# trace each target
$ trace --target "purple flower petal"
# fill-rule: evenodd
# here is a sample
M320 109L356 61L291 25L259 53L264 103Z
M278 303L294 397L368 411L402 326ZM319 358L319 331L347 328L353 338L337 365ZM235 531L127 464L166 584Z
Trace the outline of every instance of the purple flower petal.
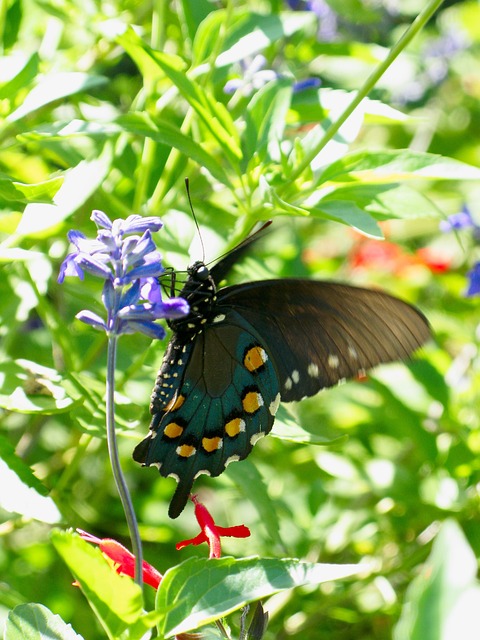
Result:
M121 234L142 233L148 230L153 231L158 231L163 225L162 221L157 216L149 216L143 217L134 213L134 215L128 216L126 220L122 221L121 228Z
M480 261L474 265L474 267L468 272L467 276L469 281L469 285L465 294L468 298L469 297L475 296L480 294Z
M157 250L149 254L142 259L141 263L136 266L127 273L122 282L126 284L138 278L157 277L163 273L164 269L161 263L161 255Z
M75 317L79 320L89 325L98 330L106 331L106 325L104 321L101 317L94 313L88 310L84 310L77 313Z
M313 88L317 88L321 86L321 80L318 78L311 77L298 82L294 83L293 88L293 92L296 93L309 89Z
M105 213L99 210L93 210L92 213L91 218L95 223L99 227L110 230L112 229L112 222Z
M465 204L460 212L448 216L446 220L441 220L439 227L441 231L445 232L449 232L453 230L459 230L469 228L473 228L477 227L477 226L473 219L470 211Z
M171 298L162 302L161 304L162 308L161 312L163 317L169 319L179 318L188 315L190 308L188 302L183 298L179 297L177 298ZM155 307L160 307L160 305L155 305ZM160 310L157 312L160 313Z
M142 299L146 300L153 304L162 304L162 289L160 284L157 278L151 277L140 279L141 285L141 295Z
M120 323L120 328L119 333L134 333L139 332L155 339L163 339L166 334L165 328L161 325L153 322L147 321L122 320Z
M84 274L82 269L77 263L75 259L77 255L76 253L72 253L67 255L65 259L62 263L60 267L59 275L57 281L60 285L63 283L66 276L74 276L79 277L82 281L84 278Z
M112 273L110 268L105 265L102 261L84 253L79 253L75 259L76 263L84 270L93 275L106 279L112 278Z

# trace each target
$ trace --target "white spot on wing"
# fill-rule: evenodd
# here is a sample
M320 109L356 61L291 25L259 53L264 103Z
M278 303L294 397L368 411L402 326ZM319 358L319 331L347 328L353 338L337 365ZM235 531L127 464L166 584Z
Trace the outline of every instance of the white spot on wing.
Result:
M240 460L240 456L238 455L232 455L225 460L225 467L229 465L230 463L235 462Z
M328 358L328 365L333 369L334 369L338 368L339 364L339 360L338 356L334 354L330 354Z
M350 345L348 348L348 352L350 356L353 360L357 360L358 358L358 354L356 350L353 346Z
M318 365L314 363L310 363L307 368L307 372L309 376L315 378L319 377L319 369Z
M217 323L222 322L224 321L226 317L225 314L220 314L216 316L215 316L213 320L213 323Z
M269 411L272 416L275 416L278 410L281 399L280 393L277 393L277 395L275 399L270 403L269 407Z
M258 432L260 433L253 434L250 438L250 443L253 445L251 446L255 445L256 442L262 438L265 437L265 433L263 432Z
M289 376L286 380L284 385L286 390L291 390L292 386L292 380Z
M169 473L167 477L170 477L176 480L177 484L180 480L180 479L178 475L174 473Z
M293 370L291 376L292 379L295 384L298 384L300 377L298 370Z
M195 474L194 479L198 478L200 475L204 475L211 476L211 472L206 469L202 469L204 470L200 470Z

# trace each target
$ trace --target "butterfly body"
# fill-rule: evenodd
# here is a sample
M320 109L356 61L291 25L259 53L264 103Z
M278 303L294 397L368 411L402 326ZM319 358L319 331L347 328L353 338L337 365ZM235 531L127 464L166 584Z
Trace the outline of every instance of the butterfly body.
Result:
M195 478L202 474L214 476L221 474L229 463L246 458L257 440L271 431L280 401L296 401L358 374L382 362L408 358L430 335L427 320L415 308L385 293L334 283L300 279L265 280L216 289L232 264L251 242L251 236L210 270L200 261L190 267L188 280L180 294L190 303L190 314L184 318L170 321L173 334L162 363L151 398L152 419L149 435L135 448L134 459L146 465L158 465L161 475L173 477L179 482L168 511L171 517L177 517L184 508Z

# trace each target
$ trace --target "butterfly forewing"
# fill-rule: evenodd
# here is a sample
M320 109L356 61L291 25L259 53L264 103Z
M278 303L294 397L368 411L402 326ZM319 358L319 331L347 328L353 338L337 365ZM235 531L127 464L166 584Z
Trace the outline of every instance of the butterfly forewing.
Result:
M316 394L320 389L335 385L341 380L354 377L379 364L407 358L429 338L430 333L427 321L417 309L402 301L382 292L333 283L304 280L291 279L255 282L225 288L219 292L218 301L219 308L233 308L263 336L274 361L279 378L282 401L292 401Z

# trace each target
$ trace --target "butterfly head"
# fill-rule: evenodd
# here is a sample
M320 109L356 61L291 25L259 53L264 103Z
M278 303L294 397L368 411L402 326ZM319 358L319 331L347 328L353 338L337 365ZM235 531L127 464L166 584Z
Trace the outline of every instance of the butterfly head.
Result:
M191 278L196 281L201 282L205 282L209 280L210 272L207 266L201 261L197 261L192 265L188 269L188 273Z

